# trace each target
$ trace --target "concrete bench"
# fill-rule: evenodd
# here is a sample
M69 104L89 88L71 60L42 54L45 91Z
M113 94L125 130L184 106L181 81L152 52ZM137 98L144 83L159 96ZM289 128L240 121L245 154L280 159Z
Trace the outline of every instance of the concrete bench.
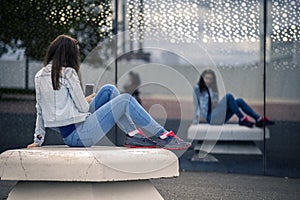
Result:
M160 178L175 177L179 175L178 159L176 155L170 151L162 149L133 149L121 147L106 147L100 146L88 148L71 148L64 146L46 146L30 149L26 149L8 150L0 155L0 180L15 180L19 181L9 195L7 200L18 199L40 199L51 200L62 199L66 200L70 199L74 200L93 199L163 199L156 189L151 183L149 179Z
M237 124L212 125L206 124L200 124L194 125L194 124L189 127L187 137L191 140L197 140L200 142L194 146L195 154L192 158L193 161L219 161L211 154L227 154L250 155L262 155L262 153L255 143L255 141L264 141L264 129L255 127L251 128L240 126ZM270 133L268 128L266 128L265 139L270 139Z

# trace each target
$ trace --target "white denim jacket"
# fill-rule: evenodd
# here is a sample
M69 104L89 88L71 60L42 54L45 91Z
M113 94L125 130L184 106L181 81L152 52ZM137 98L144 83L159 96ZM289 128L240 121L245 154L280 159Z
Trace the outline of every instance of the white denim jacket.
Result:
M85 98L81 87L79 78L76 71L72 68L68 67L62 69L60 81L60 90L53 90L52 84L51 73L52 66L53 65L49 64L42 68L35 76L36 104L37 113L36 122L36 126L34 136L34 142L39 144L40 147L44 141L45 133L45 127L59 127L77 123L84 121L89 114L89 105Z

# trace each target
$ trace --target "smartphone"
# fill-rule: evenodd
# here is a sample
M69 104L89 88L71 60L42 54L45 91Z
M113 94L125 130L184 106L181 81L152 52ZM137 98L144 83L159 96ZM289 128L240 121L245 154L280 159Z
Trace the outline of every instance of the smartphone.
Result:
M92 94L93 92L94 94L94 87L95 85L90 83L89 84L85 84L85 96L88 96Z

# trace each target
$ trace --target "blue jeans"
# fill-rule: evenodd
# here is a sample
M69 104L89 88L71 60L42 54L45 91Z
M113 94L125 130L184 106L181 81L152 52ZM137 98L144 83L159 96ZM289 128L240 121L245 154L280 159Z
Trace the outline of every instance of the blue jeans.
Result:
M239 98L235 99L232 94L228 93L221 100L218 104L218 106L209 114L208 115L207 120L210 124L219 125L227 122L234 114L236 114L240 121L244 116L241 110L246 114L253 118L257 121L258 120L260 116L241 98Z
M94 145L105 136L110 129L116 124L126 133L136 130L136 125L140 126L151 133L155 135L160 135L166 131L162 126L157 123L131 95L127 94L120 94L118 90L115 86L107 84L100 89L90 104L90 109L91 115L88 116L85 121L77 124L75 124L76 129L69 135L63 139L65 143L69 146L78 147L86 147Z

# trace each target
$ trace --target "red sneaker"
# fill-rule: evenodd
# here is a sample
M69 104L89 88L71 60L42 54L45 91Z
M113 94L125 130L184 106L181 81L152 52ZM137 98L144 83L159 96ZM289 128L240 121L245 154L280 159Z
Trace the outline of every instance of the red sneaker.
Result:
M124 145L125 147L136 148L157 148L156 142L153 141L145 135L141 129L138 130L140 131L133 136L132 137L127 134L125 139L125 143Z
M261 120L258 121L254 124L258 127L262 127L265 126L274 125L275 123L275 122L270 120L266 117L261 117Z
M162 139L159 137L157 138L156 142L158 146L158 147L170 150L183 150L189 148L191 145L191 143L183 140L179 137L175 135L173 131L168 131L170 132L164 132L166 133L162 134L166 136L166 138Z
M239 121L239 125L244 126L251 128L253 127L254 123L249 120L247 116L246 116L241 120Z

